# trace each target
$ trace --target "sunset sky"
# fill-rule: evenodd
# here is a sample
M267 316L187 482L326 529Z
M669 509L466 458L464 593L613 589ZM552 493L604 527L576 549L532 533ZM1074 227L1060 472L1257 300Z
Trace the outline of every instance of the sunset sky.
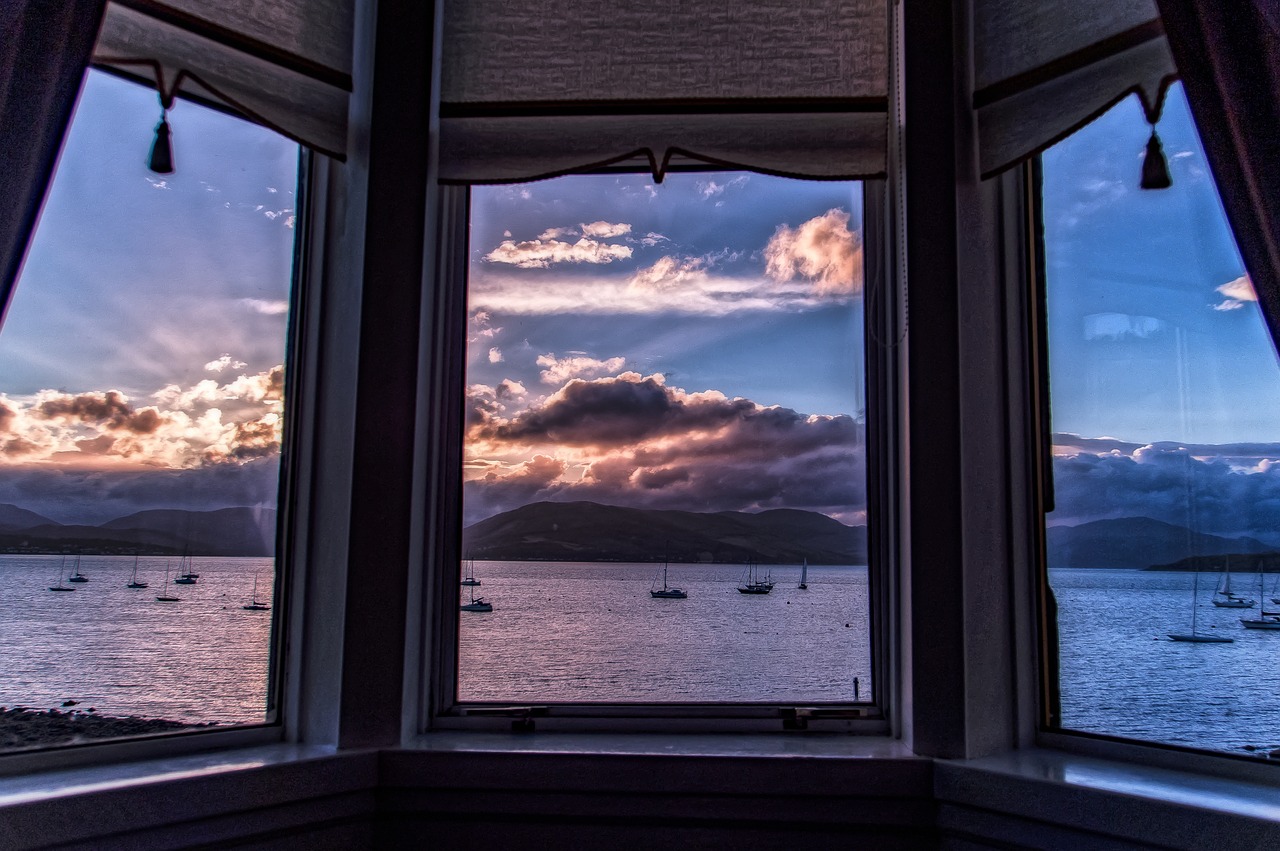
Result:
M155 92L91 71L51 192L0 337L0 502L14 503L63 522L108 520L143 508L174 507L201 509L240 505L274 505L278 460L284 342L292 261L297 146L262 128L180 101L171 113L176 174L157 176L145 167L160 110Z
M710 511L791 507L822 511L850 522L862 522L865 505L862 441L861 189L858 184L792 181L744 173L672 174L659 186L647 175L580 176L517 186L473 189L472 198L468 377L470 410L464 507L468 522L539 499L583 499L628 506Z
M707 510L812 509L855 524L864 520L861 197L858 184L788 181L758 174L673 174L659 186L647 175L585 176L473 190L469 280L468 435L464 507L468 522L538 499L588 499L622 505ZM268 131L181 101L171 113L177 173L161 178L144 167L159 109L154 92L93 72L0 339L0 498L63 521L103 521L144 508L274 504L280 435L281 381L294 230L297 147ZM1208 531L1267 536L1280 527L1280 370L1226 226L1179 89L1173 89L1159 126L1175 187L1143 192L1137 182L1148 129L1133 97L1043 156L1057 501L1051 524L1136 515L1188 523L1188 481L1196 498L1197 526Z

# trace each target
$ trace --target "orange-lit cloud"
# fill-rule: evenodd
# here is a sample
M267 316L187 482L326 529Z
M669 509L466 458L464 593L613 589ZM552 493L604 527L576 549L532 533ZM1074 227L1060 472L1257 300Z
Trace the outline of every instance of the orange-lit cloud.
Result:
M1213 306L1215 310L1222 311L1234 310L1243 307L1246 302L1257 302L1257 296L1248 275L1244 275L1214 289L1224 297L1222 301Z
M833 209L822 215L811 219L794 229L781 224L765 248L766 274L777 281L790 281L800 278L812 282L816 294L833 295L859 293L862 286L862 247L858 236L849 229L850 214L844 210Z

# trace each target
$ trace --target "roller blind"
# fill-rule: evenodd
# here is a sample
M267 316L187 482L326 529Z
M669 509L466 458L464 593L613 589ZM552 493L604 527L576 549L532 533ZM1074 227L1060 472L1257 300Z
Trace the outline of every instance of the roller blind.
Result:
M537 5L517 0L473 0L445 5L441 83L441 177L452 181L498 181L536 178L587 166L638 157L660 172L664 163L695 159L795 176L854 177L883 174L886 132L888 0L759 0L747 3L736 0L547 0Z
M316 150L340 158L345 155L348 101L351 88L352 0L114 0L108 4L92 62L158 86L165 97L184 95L228 108Z
M1081 127L1131 91L1139 93L1150 120L1156 118L1164 90L1177 74L1153 0L1042 0L1033 4L1021 0L974 0L974 104L978 119L981 171L987 177L1043 149Z

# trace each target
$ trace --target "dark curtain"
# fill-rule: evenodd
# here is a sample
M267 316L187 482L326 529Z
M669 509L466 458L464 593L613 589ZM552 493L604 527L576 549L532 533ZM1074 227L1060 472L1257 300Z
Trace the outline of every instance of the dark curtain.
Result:
M96 38L106 0L6 0L0 7L0 323L8 307L20 268L46 192Z
M1280 351L1280 0L1157 0L1167 37L1233 232L1274 342Z

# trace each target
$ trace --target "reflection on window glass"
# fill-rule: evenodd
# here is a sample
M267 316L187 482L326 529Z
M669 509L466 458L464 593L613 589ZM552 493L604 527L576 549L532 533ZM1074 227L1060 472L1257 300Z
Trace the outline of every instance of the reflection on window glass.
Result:
M577 176L527 185L472 189L462 581L458 694L463 701L535 700L548 702L851 701L872 699L868 620L862 331L861 193L859 184L797 182L751 174L673 174L660 186L644 175Z
M0 748L25 748L186 728L263 722L271 717L268 672L275 577L274 554L286 324L291 276L298 146L245 122L181 101L170 114L176 172L162 177L145 168L158 111L156 92L91 71L0 338L0 636Z
M1280 747L1280 666L1280 572L1280 368L1227 225L1180 87L1169 95L1159 129L1173 181L1173 188L1151 192L1138 187L1142 153L1150 131L1132 97L1043 156L1043 192L1056 505L1047 518L1049 579L1058 607L1061 719L1063 728L1235 753L1266 754Z

